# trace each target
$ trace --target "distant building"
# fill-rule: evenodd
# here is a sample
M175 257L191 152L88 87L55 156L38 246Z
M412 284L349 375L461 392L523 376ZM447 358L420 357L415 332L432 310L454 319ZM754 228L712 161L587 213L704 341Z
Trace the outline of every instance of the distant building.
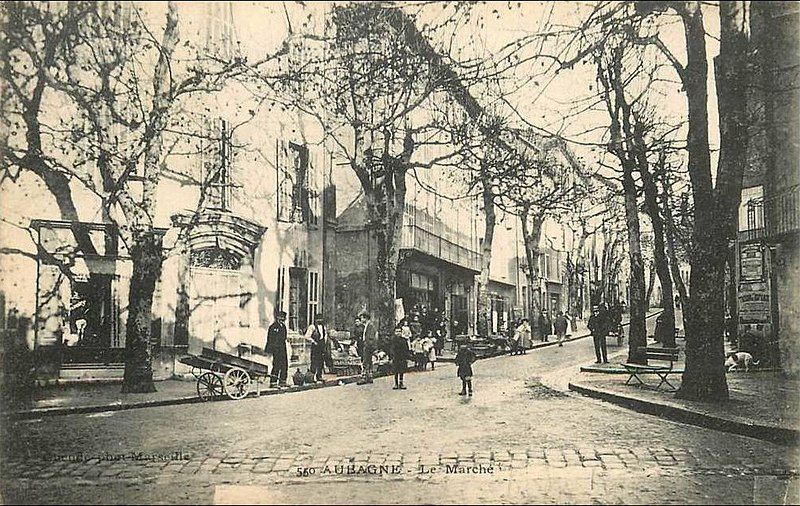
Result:
M451 201L422 186L408 175L405 210L403 214L400 253L396 278L396 295L406 315L417 305L442 311L448 320L448 331L450 335L474 333L476 314L475 275L480 272L480 257L477 233L477 209L474 199ZM368 231L367 214L363 196L359 196L355 187L350 185L350 203L337 217L336 250L336 324L343 329L361 309L371 307L368 288L374 281L377 246ZM429 179L431 186L447 192L444 181L439 182ZM355 178L349 171L340 171L340 177L345 180ZM340 201L348 200L348 193L342 192L339 196ZM340 187L349 188L345 182Z

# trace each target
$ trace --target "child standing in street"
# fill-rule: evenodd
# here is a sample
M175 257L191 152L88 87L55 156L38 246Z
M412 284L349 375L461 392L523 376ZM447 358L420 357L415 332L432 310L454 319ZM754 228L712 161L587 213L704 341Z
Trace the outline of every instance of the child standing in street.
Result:
M458 394L473 396L472 378L473 374L472 367L472 363L476 361L476 356L472 350L466 345L461 345L455 359L455 362L458 367L457 373L462 381L462 391Z
M404 385L404 374L407 367L407 361L410 351L408 341L404 338L402 328L396 328L392 342L392 361L394 373L394 379L395 385L392 389L399 390L407 389Z

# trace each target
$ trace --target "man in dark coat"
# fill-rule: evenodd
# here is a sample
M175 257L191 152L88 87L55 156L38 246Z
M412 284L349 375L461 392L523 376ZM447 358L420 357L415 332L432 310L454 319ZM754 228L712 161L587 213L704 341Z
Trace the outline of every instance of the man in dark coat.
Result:
M548 315L546 309L540 312L538 319L538 324L540 336L541 341L544 342L548 341L548 337L551 332L551 322Z
M566 317L563 312L559 310L556 318L554 324L554 331L558 338L558 345L562 346L565 339L568 327L568 321Z
M284 388L287 384L288 366L288 360L286 348L287 330L285 323L286 313L281 311L276 314L276 320L269 326L265 351L267 353L272 354L273 358L273 364L270 379L270 387L273 388L277 385Z
M362 325L362 335L359 336L363 344L361 353L362 365L362 378L357 384L364 384L373 383L373 354L377 346L377 329L376 325L372 320L369 313L365 311L360 314Z
M608 333L610 325L610 319L604 307L599 307L595 306L587 323L589 329L593 338L597 364L604 363L608 363L607 356L607 352L606 337Z
M324 322L324 318L322 314L315 315L315 323L309 326L304 337L311 343L311 370L316 381L322 381L326 354L328 349L328 343L329 337Z

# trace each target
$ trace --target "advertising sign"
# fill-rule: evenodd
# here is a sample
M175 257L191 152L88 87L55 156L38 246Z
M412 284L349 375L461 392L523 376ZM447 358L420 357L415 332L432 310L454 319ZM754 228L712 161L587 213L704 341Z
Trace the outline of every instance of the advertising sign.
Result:
M764 274L763 260L764 260L762 245L758 244L742 244L740 250L740 281L762 281Z

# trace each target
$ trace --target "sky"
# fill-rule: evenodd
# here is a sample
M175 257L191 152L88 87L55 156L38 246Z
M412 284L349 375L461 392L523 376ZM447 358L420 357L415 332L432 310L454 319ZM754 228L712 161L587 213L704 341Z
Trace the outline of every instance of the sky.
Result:
M439 48L447 48L456 59L496 57L501 49L515 42L544 32L571 29L585 19L595 2L484 2L470 4L439 3L412 1L397 3L406 10L417 15L418 26L428 33ZM531 43L519 54L530 59L505 74L502 90L512 107L503 106L506 115L520 127L530 125L564 136L567 140L580 142L571 144L573 151L591 165L596 164L602 150L593 150L579 143L600 143L603 130L595 129L608 123L607 115L603 111L572 116L567 112L577 98L591 96L596 91L595 68L591 63L557 73L551 59L536 57L540 53L550 53L554 39L550 38L544 47ZM288 19L294 31L319 30L325 14L333 4L329 2L288 2L234 2L233 13L237 36L241 39L252 60L278 46L287 32ZM719 30L718 13L715 6L706 4L703 8L707 32L709 111L709 131L712 153L712 167L716 166L719 132L713 66L713 59L719 52L718 36ZM674 13L663 14L663 26L660 35L665 44L682 63L686 60L682 24ZM657 106L663 116L685 118L686 98L676 83ZM485 107L498 104L478 88L472 91ZM246 43L255 39L258 44Z

